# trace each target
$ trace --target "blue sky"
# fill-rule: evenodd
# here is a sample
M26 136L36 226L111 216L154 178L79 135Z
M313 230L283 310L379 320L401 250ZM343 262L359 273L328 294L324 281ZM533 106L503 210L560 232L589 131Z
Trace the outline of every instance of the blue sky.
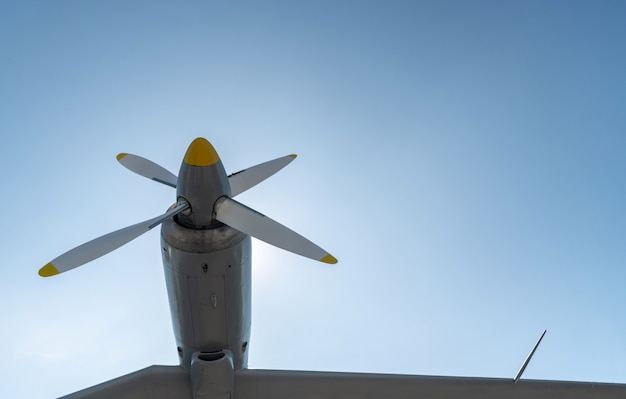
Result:
M5 212L0 239L5 259L1 268L0 397L56 397L151 365L177 363L156 230L87 266L51 279L38 278L37 269L61 253L92 238L160 214L176 199L172 190L125 171L114 159L119 151L142 155L177 173L186 147L200 135L213 142L229 173L293 152L300 155L289 167L237 199L310 238L340 259L336 266L322 265L253 241L253 325L249 366L265 368L501 377L512 377L543 329L549 330L525 378L626 382L626 324L624 320L626 164L625 6L621 1L521 2L472 1L214 2L29 2L0 5L0 171L5 190L0 203Z

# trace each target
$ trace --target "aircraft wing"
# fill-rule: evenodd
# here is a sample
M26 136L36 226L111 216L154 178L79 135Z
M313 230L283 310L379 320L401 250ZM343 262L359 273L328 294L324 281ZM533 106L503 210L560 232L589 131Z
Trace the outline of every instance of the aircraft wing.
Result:
M392 399L396 398L495 399L550 399L557 398L580 399L610 399L626 397L626 384L593 383L533 380L521 380L516 384L510 379L378 374L266 370L245 369L236 372L234 380L234 395L222 394L218 398L245 399ZM60 399L193 399L189 371L177 366L152 366L147 368L66 396ZM198 399L210 399L215 397L202 395Z
M609 384L551 381L521 380L516 384L510 379L397 375L347 373L264 370L254 370L246 369L236 373L234 399L331 399L347 398L352 399L406 398L487 399L551 399L555 398L584 399L626 398L626 384Z
M97 385L60 398L61 399L180 399L192 398L190 383L189 372L178 366L152 366L135 372Z

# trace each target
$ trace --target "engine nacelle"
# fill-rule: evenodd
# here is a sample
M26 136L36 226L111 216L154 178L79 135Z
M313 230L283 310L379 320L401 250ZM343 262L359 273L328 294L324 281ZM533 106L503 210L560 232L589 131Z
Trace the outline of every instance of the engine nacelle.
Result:
M214 352L197 352L193 354L191 362L190 372L191 386L194 399L231 399L234 388L234 370L232 354L228 349Z

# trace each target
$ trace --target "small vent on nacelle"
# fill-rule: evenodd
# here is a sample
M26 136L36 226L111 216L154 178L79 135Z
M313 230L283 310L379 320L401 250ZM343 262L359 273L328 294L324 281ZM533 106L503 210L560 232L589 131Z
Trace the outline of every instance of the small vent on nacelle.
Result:
M225 356L224 352L220 351L218 352L203 352L199 354L198 354L197 358L200 360L208 362L212 362L221 359Z

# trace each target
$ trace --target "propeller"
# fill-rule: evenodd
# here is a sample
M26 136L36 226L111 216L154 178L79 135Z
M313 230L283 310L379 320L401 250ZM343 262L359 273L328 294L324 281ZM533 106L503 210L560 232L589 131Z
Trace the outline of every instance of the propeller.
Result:
M231 194L233 197L238 195L268 178L286 166L298 156L296 154L292 154L262 163L229 175L228 178L231 190Z
M118 248L159 225L165 220L183 211L189 207L189 204L185 202L179 202L175 207L164 214L137 224L124 228L102 236L83 244L59 256L44 266L39 271L39 275L43 277L47 277L61 273L75 268L98 258Z
M172 173L163 167L145 158L133 154L123 153L117 154L117 160L128 169L140 175L152 180L156 181L174 188L177 186L177 177Z
M177 189L178 201L172 208L162 215L99 237L75 248L59 256L41 268L38 273L43 277L49 277L75 268L100 257L118 248L157 226L169 218L179 214L191 223L191 228L205 228L212 218L244 233L285 250L319 261L332 264L337 263L337 259L312 242L277 222L227 196L229 187L231 196L235 196L249 189L279 171L296 158L293 154L279 158L242 170L227 177L219 157L210 143L202 138L198 138L189 146L180 171L181 179L161 166L145 158L127 153L122 153L117 156L118 161L128 169L140 175Z
M232 197L236 196L261 182L279 171L286 166L298 156L296 154L292 154L262 163L246 169L234 173L228 176ZM147 178L175 188L177 184L177 177L173 174L163 167L145 158L133 154L125 153L121 153L117 156L117 160L125 167L131 171Z
M306 257L326 263L333 264L337 263L337 259L321 248L309 240L288 228L268 217L242 204L231 198L225 197L221 197L216 203L215 207L218 220L225 224L272 245L300 255Z

